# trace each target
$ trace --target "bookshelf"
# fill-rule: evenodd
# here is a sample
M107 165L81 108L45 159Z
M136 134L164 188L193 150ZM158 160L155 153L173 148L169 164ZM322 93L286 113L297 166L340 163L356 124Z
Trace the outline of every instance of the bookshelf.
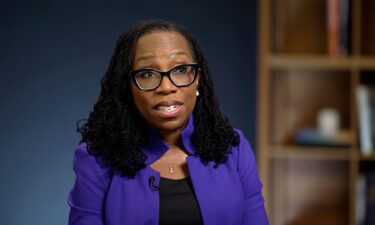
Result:
M359 201L362 189L358 186L358 181L375 171L375 155L365 155L361 153L359 116L357 110L356 90L359 85L375 85L375 0L260 0L259 4L258 17L258 92L257 154L261 177L265 187L264 192L268 214L272 225L308 225L313 224L326 225L359 225L358 219L363 212L363 202ZM318 114L326 108L333 109L339 114L339 133L343 138L338 142L328 145L320 143L316 144L301 144L297 137L301 130L310 129L316 130ZM348 1L347 26L336 31L341 35L347 34L347 41L339 45L340 52L333 54L331 50L334 33L328 25L328 17L333 15L329 12L328 1L335 2Z

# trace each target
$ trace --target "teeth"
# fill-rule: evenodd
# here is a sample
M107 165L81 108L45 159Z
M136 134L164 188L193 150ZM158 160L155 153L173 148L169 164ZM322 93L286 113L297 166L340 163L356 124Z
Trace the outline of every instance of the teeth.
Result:
M159 105L158 110L162 110L168 112L175 110L178 106L177 105L173 105L171 106L160 106Z

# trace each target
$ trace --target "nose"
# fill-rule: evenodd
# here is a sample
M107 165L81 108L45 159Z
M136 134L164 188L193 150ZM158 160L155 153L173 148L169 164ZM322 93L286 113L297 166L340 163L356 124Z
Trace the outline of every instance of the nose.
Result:
M156 92L160 94L164 94L175 93L177 91L178 87L175 86L169 78L168 76L163 76L161 82L160 86L156 89L155 90Z

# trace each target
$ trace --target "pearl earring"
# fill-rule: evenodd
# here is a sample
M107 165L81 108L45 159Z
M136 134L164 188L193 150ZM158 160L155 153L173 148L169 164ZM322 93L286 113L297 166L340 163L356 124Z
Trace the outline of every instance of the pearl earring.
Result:
M199 96L199 92L200 91L196 90L196 96Z

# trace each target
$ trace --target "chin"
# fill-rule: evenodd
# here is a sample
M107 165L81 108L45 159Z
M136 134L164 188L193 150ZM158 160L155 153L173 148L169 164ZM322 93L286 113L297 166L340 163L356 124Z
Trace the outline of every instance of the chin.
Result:
M188 119L183 120L179 119L178 120L174 120L159 122L161 123L154 124L154 126L157 130L167 132L175 131L180 129L183 130L186 124L187 120Z

